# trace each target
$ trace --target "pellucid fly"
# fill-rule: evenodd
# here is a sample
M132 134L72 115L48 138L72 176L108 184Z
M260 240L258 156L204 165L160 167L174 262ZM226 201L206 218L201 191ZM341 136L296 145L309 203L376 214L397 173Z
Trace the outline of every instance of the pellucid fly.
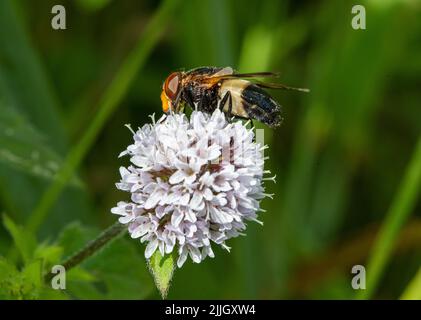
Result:
M201 67L185 72L175 72L170 74L164 83L161 95L163 112L182 112L186 104L193 108L203 112L212 113L217 107L226 113L229 118L233 116L245 119L255 119L272 127L279 126L282 120L281 111L281 106L263 89L282 89L303 91L308 93L308 89L290 87L282 84L262 82L255 80L256 78L269 77L274 77L278 74L271 72L241 73L237 73L230 67L221 68L215 67Z

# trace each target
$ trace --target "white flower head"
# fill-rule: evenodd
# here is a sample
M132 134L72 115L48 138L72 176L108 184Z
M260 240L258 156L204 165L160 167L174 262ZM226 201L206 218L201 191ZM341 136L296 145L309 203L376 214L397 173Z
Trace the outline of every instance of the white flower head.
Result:
M162 256L178 250L177 266L181 267L189 255L194 262L199 263L207 257L215 257L211 245L216 243L229 251L225 241L241 234L246 228L246 222L250 220L257 221L257 214L260 210L259 201L266 196L263 185L264 165L263 146L253 141L254 133L241 122L229 123L222 112L216 109L212 116L195 110L191 115L190 120L183 114L164 115L158 122L145 125L134 133L134 142L120 156L129 154L131 163L128 168L120 167L121 181L115 185L118 189L130 192L131 202L120 202L110 211L120 216L119 221L123 224L127 224L131 237L147 243L145 255L149 259L158 248Z

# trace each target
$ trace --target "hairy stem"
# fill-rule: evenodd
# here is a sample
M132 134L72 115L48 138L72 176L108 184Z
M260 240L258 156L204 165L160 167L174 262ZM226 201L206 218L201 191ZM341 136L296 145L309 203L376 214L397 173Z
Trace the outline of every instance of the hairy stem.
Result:
M67 271L80 264L87 259L97 252L108 243L124 233L123 231L127 230L126 226L117 221L117 222L112 225L101 233L97 238L91 241L84 247L80 250L71 256L63 262L61 264L65 269ZM46 282L50 281L55 274L49 273L44 276Z

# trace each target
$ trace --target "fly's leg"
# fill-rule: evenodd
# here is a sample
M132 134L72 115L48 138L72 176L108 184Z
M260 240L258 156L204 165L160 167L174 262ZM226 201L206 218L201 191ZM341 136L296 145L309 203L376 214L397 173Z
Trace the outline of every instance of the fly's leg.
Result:
M203 94L198 104L198 110L203 111L201 112L206 112L209 108L209 97L205 94Z
M232 115L232 107L233 109L232 101L232 97L230 91L228 91L229 97L228 107L228 111L227 115L230 122L231 121Z
M223 110L227 102L228 102L228 110L226 115L228 122L231 122L232 112L232 98L230 90L229 92L228 90L221 100L219 106L220 109L223 113Z
M194 110L195 110L195 106L193 97L190 91L188 90L186 90L185 93L185 98L188 105L190 105L191 109Z
M180 101L183 94L183 90L180 90L180 91L177 96L174 102L173 107L176 112L178 112L180 110L179 107Z
M228 99L230 95L230 92L229 91L227 92L226 93L221 100L219 104L219 108L222 113L223 111L223 110Z

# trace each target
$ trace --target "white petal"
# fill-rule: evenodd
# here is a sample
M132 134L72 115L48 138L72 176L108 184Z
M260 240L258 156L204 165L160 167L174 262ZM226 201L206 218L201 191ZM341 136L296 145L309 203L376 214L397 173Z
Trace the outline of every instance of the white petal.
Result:
M171 223L174 227L178 227L182 220L183 220L184 214L180 211L175 209L171 217Z
M205 246L202 251L202 259L206 257L207 256L211 257L209 258L214 258L215 256L213 251L210 245L209 246Z
M151 224L147 223L142 223L144 224L140 224L137 228L132 231L131 236L133 238L137 238L141 237L147 233L149 228L147 227Z
M196 179L196 174L192 174L192 175L186 177L185 180L186 184L192 184Z
M189 251L189 254L194 263L200 263L201 261L201 254L199 250L200 249L194 248L196 247L191 247Z
M175 245L167 242L165 246L165 253L168 254L172 253L174 246Z
M121 177L124 178L125 176L130 174L130 172L124 167L120 167L119 170Z
M231 185L226 181L224 181L219 184L217 184L213 185L214 190L218 192L224 192L228 191L232 189Z
M164 256L165 252L164 247L165 249L165 243L162 241L160 241L158 246L161 256Z
M126 216L127 214L126 209L125 211L125 207L119 206L118 207L114 207L111 209L111 213L119 215Z
M176 172L172 174L169 180L170 185L171 184L175 184L179 183L184 180L186 176L184 171L180 170L177 170Z
M195 233L197 230L197 226L195 224L191 224L188 228L188 230L186 234L186 235L188 238L192 238Z
M177 261L177 264L178 268L181 268L185 262L187 258L187 249L186 251L183 247L183 249L179 255L179 257Z
M218 146L214 145L209 148L208 153L207 159L211 161L218 158L221 155L220 146Z
M135 174L130 174L126 176L125 177L125 182L130 183L137 183L141 180L140 179L139 175Z
M201 192L197 190L194 193L192 198L190 202L190 207L194 210L198 210L198 209L203 201L203 197L202 192Z
M177 148L178 144L177 141L174 136L161 134L159 136L159 141L165 146L173 149Z
M128 154L128 151L126 150L122 152L118 155L118 158L122 157Z
M147 210L155 207L159 202L162 198L165 192L162 189L158 188L149 196L144 205L145 209L147 209Z
M142 188L142 186L136 183L137 184L133 184L130 190L131 193L134 193L138 191L138 190Z
M186 194L183 194L179 201L179 204L182 206L187 206L189 202L190 198L190 194L188 193L184 193Z
M223 211L211 206L210 213L211 220L218 223L222 224L229 223L233 221L233 217Z
M209 189L211 188L205 188L203 194L204 198L209 201L213 199L214 196L211 190Z
M128 215L124 217L121 217L118 219L120 223L125 224L129 223L130 222L134 219L134 217L130 215Z
M185 218L186 220L191 222L194 223L197 221L197 218L193 211L188 209L185 213Z
M156 239L150 242L149 242L145 250L145 258L149 259L153 254L156 250L158 246L158 240Z

